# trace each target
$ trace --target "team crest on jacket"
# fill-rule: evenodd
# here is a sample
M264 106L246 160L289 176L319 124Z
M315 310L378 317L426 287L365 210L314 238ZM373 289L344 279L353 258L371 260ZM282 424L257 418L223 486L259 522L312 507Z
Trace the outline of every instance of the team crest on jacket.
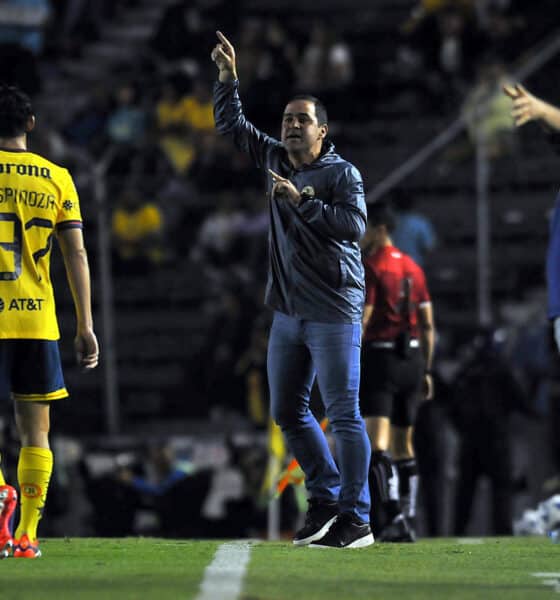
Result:
M301 191L301 195L311 198L315 197L315 192L314 188L310 185L306 185Z

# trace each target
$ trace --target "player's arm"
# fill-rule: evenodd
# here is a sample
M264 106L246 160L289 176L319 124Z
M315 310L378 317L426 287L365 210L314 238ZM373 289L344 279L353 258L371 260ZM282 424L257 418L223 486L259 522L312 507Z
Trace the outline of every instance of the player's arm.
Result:
M512 99L512 116L517 127L519 127L530 121L540 121L545 125L556 131L560 131L560 109L546 102L530 93L520 84L506 85L503 88L504 93Z
M433 382L431 374L435 343L435 331L432 306L431 302L424 302L418 306L419 336L419 340L424 359L425 374L424 379L425 395L427 399L433 398Z
M233 46L221 32L217 31L219 42L212 51L211 57L218 69L218 80L214 87L214 118L217 131L222 135L231 135L236 146L243 151L248 153L259 168L263 168L267 163L267 154L271 149L281 147L281 143L259 130L246 119L243 111L238 89L239 85L237 77L235 50Z
M57 236L64 261L69 285L73 298L75 308L77 332L74 342L78 364L85 369L94 369L98 363L98 344L93 329L93 322L91 302L91 291L89 266L83 238L82 230L78 228L70 228L57 231Z

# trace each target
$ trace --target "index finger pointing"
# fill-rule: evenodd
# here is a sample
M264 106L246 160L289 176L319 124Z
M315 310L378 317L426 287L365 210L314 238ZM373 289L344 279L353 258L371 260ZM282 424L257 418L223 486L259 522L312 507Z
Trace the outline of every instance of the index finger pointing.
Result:
M229 41L222 32L218 30L216 33L217 36L224 45L229 48L233 48L232 44Z
M274 179L279 181L283 180L283 178L272 170L272 169L269 168L268 170L271 175Z

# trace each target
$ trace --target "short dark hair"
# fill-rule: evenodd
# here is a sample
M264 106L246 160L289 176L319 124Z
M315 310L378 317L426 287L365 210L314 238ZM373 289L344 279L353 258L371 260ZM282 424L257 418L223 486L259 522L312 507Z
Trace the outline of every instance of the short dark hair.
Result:
M328 124L328 116L326 108L324 104L316 97L312 95L306 94L298 94L290 99L288 103L299 100L302 100L314 103L317 120L319 125L324 125Z
M379 201L372 204L368 205L367 209L368 217L368 224L373 227L381 225L385 225L388 231L391 232L395 226L395 215L393 210L387 202L383 201Z
M29 118L33 116L33 111L30 98L17 87L0 83L0 137L16 137L25 134Z

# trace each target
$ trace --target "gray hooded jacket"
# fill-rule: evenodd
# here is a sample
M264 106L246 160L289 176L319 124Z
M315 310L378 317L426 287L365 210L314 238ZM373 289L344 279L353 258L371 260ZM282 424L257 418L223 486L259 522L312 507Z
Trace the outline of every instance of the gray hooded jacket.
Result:
M361 322L364 299L364 272L358 243L365 231L367 218L362 179L358 169L334 152L334 146L329 142L324 143L322 155L311 164L295 170L288 159L288 155L281 142L259 131L244 116L238 92L238 81L228 83L216 82L214 89L214 112L216 127L220 133L232 135L236 146L249 154L256 165L267 173L267 194L270 199L269 272L265 298L267 306L294 317L319 322ZM271 198L272 181L268 168L291 181L300 192L305 188L312 192L312 197L305 200L298 206L280 198Z

